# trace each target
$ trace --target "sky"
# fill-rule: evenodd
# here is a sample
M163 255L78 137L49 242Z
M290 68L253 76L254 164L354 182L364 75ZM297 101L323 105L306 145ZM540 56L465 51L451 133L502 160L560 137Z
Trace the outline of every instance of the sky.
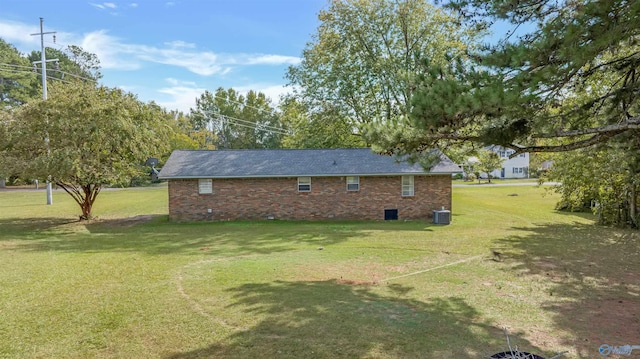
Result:
M291 90L286 85L285 73L289 66L298 64L306 43L311 41L318 25L317 13L327 5L327 0L112 0L107 2L76 0L0 0L0 38L14 46L25 55L41 48L40 37L30 35L40 33L40 18L44 19L43 32L55 32L55 44L52 34L44 35L45 46L62 50L69 45L76 45L98 56L101 62L102 84L111 87L118 87L135 94L144 102L153 101L170 110L176 109L188 113L195 105L195 100L206 90L213 92L219 87L235 89L242 93L252 90L264 92L276 104L280 95Z

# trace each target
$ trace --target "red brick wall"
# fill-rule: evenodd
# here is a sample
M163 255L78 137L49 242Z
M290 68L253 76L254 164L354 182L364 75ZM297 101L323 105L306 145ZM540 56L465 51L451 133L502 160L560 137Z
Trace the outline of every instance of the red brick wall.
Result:
M213 179L213 194L198 194L198 180L169 180L169 205L170 219L174 221L211 221L249 219L267 219L270 215L276 219L299 220L351 219L364 220L384 220L384 209L398 209L398 219L426 219L432 216L432 210L439 209L443 206L447 209L451 209L451 175L432 175L428 176L414 176L414 197L401 197L401 177L360 177L360 191L346 191L346 177L311 177L311 192L298 192L298 177L288 178L221 179Z

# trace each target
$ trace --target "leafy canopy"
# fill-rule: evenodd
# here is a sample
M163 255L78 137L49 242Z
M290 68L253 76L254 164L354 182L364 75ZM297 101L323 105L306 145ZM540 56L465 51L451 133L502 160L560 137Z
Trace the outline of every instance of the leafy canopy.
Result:
M90 219L92 204L103 185L125 183L141 173L141 164L149 157L157 157L166 151L170 128L166 124L166 114L158 106L142 103L133 95L122 90L82 83L57 83L50 85L49 100L34 100L18 109L7 126L10 137L5 147L8 154L18 160L12 170L27 178L47 179L50 175L51 180L74 197L83 210L83 218Z
M214 94L206 90L196 101L196 108L191 109L191 119L194 130L210 130L206 143L220 149L265 148L276 148L280 146L281 138L285 133L280 124L276 113L269 99L262 92L249 91L245 97L232 88L227 89L219 88Z
M12 45L6 42L0 38L0 111L7 110L25 103L32 98L36 98L41 95L38 78L32 71L30 61L26 58Z
M456 18L440 8L433 6L428 0L331 0L326 10L319 12L320 25L303 52L301 64L289 68L287 77L294 90L296 99L305 106L310 113L322 113L321 117L346 124L335 124L330 126L350 133L359 132L369 123L376 121L387 123L410 113L413 85L420 66L419 59L425 55L437 63L445 63L447 53L461 55L475 44L478 34L474 29L461 27ZM315 119L311 117L307 120L311 123Z

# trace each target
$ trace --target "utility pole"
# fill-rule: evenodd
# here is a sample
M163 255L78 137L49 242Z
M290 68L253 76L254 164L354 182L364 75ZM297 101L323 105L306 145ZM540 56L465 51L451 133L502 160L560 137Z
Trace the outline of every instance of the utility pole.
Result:
M32 36L36 35L40 35L41 41L41 61L32 62L35 64L41 63L42 71L42 82L43 100L47 100L47 84L46 65L47 61L53 62L59 59L53 59L47 60L46 58L44 42L44 34L54 34L57 32L43 32L43 19L44 18L40 17L40 33L29 34ZM47 199L47 205L52 205L53 202L52 197L52 189L51 176L48 176L46 183ZM49 154L49 138L47 133L45 140L46 145L47 149L47 153Z

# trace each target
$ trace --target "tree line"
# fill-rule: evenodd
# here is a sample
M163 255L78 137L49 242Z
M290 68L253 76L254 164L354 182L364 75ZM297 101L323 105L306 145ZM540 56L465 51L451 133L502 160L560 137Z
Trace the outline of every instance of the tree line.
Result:
M141 138L147 138L143 152L165 158L172 149L297 148L370 147L379 152L418 162L427 168L434 163L433 147L440 149L460 164L487 146L497 145L514 149L514 155L529 151L555 163L543 178L562 182L560 207L571 209L593 207L602 223L638 226L638 185L640 181L640 119L638 103L640 92L640 20L640 3L623 0L590 1L584 0L450 0L435 5L426 0L332 0L318 13L319 26L303 50L300 63L289 67L285 75L291 91L280 99L270 99L256 90L242 94L231 88L206 91L196 99L196 105L187 114L163 109L153 103L143 104L128 93L95 85L100 76L98 59L76 47L61 51L47 49L47 57L60 57L59 68L52 72L52 102L36 100L40 91L36 75L24 71L39 54L21 55L10 44L0 41L0 98L3 102L0 169L43 178L44 173L28 170L32 164L48 173L59 167L77 175L81 168L67 163L42 164L56 158L54 119L69 108L63 101L105 102L106 98L121 107L132 106L132 127L111 128L135 139L128 131L141 127ZM68 118L75 118L74 130L94 141L118 140L99 138L100 116L122 122L123 113L95 105L96 113L65 113ZM63 150L85 160L90 149L73 146L70 138ZM34 117L42 121L33 137L25 127ZM126 177L111 176L90 180L102 184L122 180ZM84 86L86 95L71 96L68 87ZM6 162L15 163L16 156L21 156L22 166L9 166ZM111 151L125 142L106 144ZM32 145L18 144L34 137ZM105 153L100 161L114 160ZM42 136L51 138L46 146Z

